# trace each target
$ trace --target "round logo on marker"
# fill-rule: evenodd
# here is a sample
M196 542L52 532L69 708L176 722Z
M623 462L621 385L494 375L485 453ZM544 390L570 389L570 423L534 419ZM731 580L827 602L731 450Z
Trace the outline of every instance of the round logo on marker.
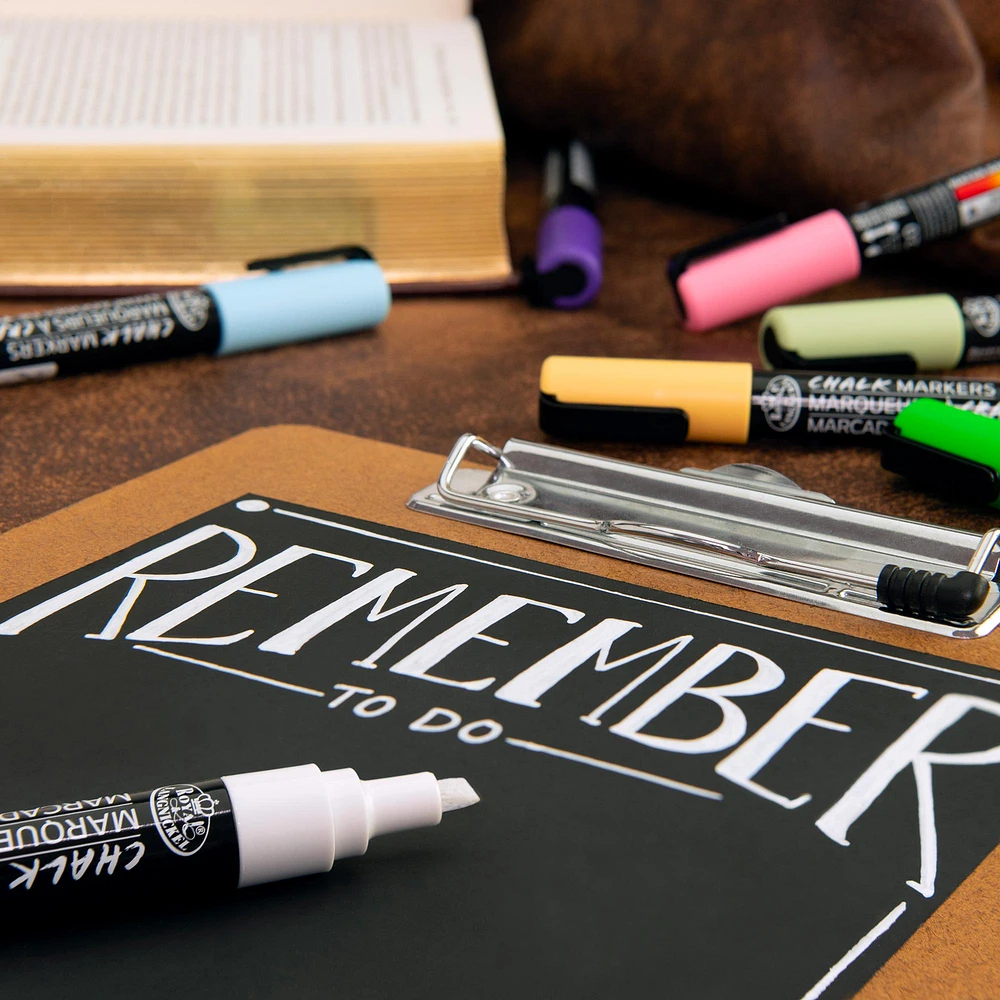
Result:
M979 334L986 338L990 338L1000 332L1000 304L993 296L979 296L964 299L962 305L962 311Z
M777 432L787 432L796 425L802 409L802 394L798 383L792 376L780 375L769 380L760 398L760 407L768 425Z
M184 289L167 293L166 298L169 305L183 326L192 331L200 331L207 323L212 303L208 295L197 289Z
M169 785L155 789L150 796L150 805L156 828L167 847L176 854L184 856L192 855L202 848L208 836L211 819L219 803L208 793L193 785Z

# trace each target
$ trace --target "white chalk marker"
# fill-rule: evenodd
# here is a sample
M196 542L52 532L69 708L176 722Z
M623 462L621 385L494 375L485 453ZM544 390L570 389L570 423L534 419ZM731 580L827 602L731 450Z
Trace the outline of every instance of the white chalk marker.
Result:
M12 912L31 900L56 905L111 898L121 892L179 900L217 888L234 888L329 871L336 860L365 854L372 836L437 825L443 814L475 804L480 798L464 778L438 779L429 772L363 781L353 769L322 771L314 764L227 776L206 782L164 785L147 792L107 795L0 813L0 911Z

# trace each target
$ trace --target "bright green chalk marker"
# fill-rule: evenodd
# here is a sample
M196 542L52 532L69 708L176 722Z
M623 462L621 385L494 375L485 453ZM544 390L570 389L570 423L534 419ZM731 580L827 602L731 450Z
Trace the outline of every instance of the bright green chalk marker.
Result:
M1000 506L1000 421L935 400L921 399L913 402L897 415L890 430L885 436L882 454L882 467L904 476L918 485L968 503Z

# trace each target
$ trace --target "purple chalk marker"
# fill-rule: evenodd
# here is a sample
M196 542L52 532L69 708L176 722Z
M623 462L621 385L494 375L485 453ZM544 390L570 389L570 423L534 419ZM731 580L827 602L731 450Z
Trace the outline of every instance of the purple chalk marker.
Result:
M547 212L538 231L535 259L525 261L524 280L532 304L573 310L585 305L595 298L602 284L603 272L601 226L594 212L596 193L593 164L589 153L579 141L566 146L552 149L546 158L543 197Z

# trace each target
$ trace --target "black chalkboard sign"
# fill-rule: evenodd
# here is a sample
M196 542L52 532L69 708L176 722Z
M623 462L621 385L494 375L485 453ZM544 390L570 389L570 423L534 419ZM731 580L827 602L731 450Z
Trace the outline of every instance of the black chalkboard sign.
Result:
M246 496L0 606L1 730L7 759L0 782L0 808L300 763L354 767L366 778L419 770L467 777L482 795L480 806L447 817L441 827L374 841L367 857L339 863L330 874L224 894L170 892L107 912L81 912L7 932L0 975L3 996L119 996L568 997L829 998L851 996L997 844L1000 802L1000 674L268 499Z

